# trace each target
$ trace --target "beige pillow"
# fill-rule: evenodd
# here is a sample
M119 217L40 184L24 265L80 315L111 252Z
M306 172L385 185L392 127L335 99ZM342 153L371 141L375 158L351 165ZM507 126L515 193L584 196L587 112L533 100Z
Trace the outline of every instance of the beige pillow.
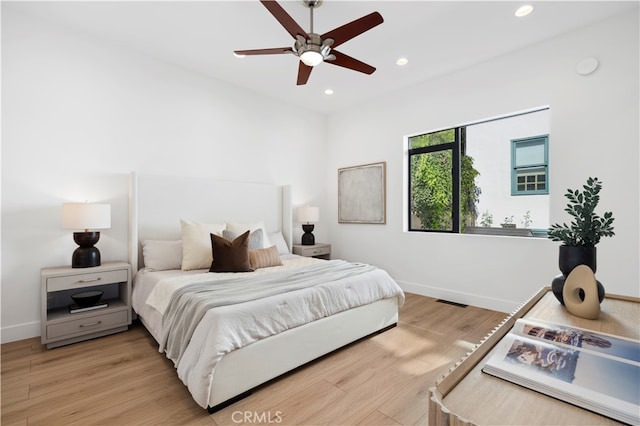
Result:
M252 268L254 269L283 265L279 255L277 247L275 245L265 249L259 249L249 250L249 260Z
M213 259L211 247L211 241L210 234L221 236L225 228L225 224L208 224L182 219L180 219L181 223L183 247L182 265L181 270L206 269L210 267Z
M251 232L255 231L257 229L262 229L263 233L263 243L262 248L267 248L271 246L265 226L263 221L257 221L259 222L244 223L226 222L226 229L233 232L240 234L248 230Z

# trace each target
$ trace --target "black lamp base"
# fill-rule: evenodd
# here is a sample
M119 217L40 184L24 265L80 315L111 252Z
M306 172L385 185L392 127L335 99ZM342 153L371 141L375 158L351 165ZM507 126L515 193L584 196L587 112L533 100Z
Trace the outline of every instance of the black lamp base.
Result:
M314 229L314 225L312 224L303 224L302 227L304 234L302 235L301 242L302 245L315 245L315 238L312 232Z
M74 232L74 241L80 246L73 252L72 259L72 268L83 268L100 266L101 262L101 258L99 250L94 245L99 241L100 233L98 232Z

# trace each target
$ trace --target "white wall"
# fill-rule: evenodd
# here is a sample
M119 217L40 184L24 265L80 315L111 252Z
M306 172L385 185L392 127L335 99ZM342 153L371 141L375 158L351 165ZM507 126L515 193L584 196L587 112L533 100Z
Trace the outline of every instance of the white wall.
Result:
M132 171L153 174L203 176L232 180L293 184L293 204L310 203L327 212L325 184L318 176L324 176L326 169L326 123L321 120L306 121L290 120L290 116L300 116L299 109L173 66L7 10L2 11L2 308L2 342L40 335L40 267L69 264L75 246L70 231L61 229L61 206L63 202L84 200L106 202L112 204L112 228L102 231L99 245L103 261L127 260L127 176ZM328 241L327 216L321 218L314 233L319 241ZM299 225L294 224L294 241L302 234Z
M403 135L450 127L484 118L544 105L550 105L550 222L566 221L564 191L568 188L580 187L589 176L598 176L604 183L600 209L614 211L616 236L602 241L598 247L598 278L610 293L639 296L639 149L639 44L638 17L637 12L613 18L439 79L379 98L351 110L339 111L329 116L329 152L327 177L333 252L336 256L375 264L385 268L406 290L454 301L510 311L559 273L557 266L558 244L547 239L403 232L403 214L406 196L403 192ZM337 224L337 168L378 161L387 161L387 225ZM577 62L588 56L596 56L602 65L590 76L580 76L575 71Z

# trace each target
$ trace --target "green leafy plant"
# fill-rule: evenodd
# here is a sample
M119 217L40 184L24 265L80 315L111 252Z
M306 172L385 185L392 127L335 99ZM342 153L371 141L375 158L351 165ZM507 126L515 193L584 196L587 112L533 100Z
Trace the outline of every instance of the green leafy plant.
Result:
M410 164L411 172L411 212L419 219L422 229L437 230L448 230L452 229L453 193L453 187L452 174L453 160L451 151L444 150L422 155L413 156ZM475 184L475 178L480 174L473 166L473 158L467 155L462 155L460 161L460 213L461 231L467 224L474 225L477 217L476 205L481 191ZM411 142L412 148L416 148L440 145L455 140L455 132L453 128L443 131L412 137Z
M491 227L491 226L493 222L493 215L488 211L486 211L482 213L480 225L481 224L482 227Z
M525 229L529 228L532 222L530 211L529 210L525 212L521 221L522 224Z
M569 202L564 210L574 218L568 226L565 222L561 225L557 223L552 225L549 229L548 236L551 240L561 242L565 245L570 246L577 246L592 247L599 243L601 238L615 236L612 224L614 220L612 212L605 212L603 217L598 216L594 211L598 204L600 199L599 194L602 188L602 183L596 178L589 177L585 186L583 184L583 191L568 189L565 195Z

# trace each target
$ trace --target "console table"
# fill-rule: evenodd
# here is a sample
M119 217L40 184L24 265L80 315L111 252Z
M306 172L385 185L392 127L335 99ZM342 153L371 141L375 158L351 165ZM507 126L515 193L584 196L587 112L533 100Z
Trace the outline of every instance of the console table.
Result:
M481 371L486 359L503 336L507 334L518 318L528 317L636 339L640 339L640 299L636 298L616 295L607 295L601 304L601 312L598 320L588 320L571 315L555 298L549 287L544 287L533 296L487 336L484 341L457 364L430 389L429 406L429 424L437 425L536 424L564 424L571 425L594 424L620 424L614 420L486 374Z

